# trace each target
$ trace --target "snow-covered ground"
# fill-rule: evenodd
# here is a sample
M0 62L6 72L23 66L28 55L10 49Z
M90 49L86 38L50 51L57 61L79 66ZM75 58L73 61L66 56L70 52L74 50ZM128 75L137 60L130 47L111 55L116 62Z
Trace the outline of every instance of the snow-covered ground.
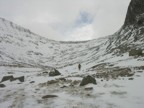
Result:
M0 88L0 108L33 108L31 107L40 108L143 108L144 104L144 92L143 94L144 84L144 71L142 70L133 70L137 73L131 77L135 79L129 81L129 77L119 77L116 79L103 80L96 78L97 82L97 85L89 84L83 87L79 86L80 83L82 79L81 75L86 74L82 72L78 72L66 74L61 71L62 75L61 76L53 77L49 77L42 69L36 68L22 68L4 67L0 67L1 73L0 71L0 76L1 78L6 75L13 75L14 77L19 76L25 76L25 80L24 82L20 82L17 80L12 82L8 81L2 82L7 86L3 88ZM47 81L55 80L61 78L66 78L66 81L58 80L58 82L52 84L48 84ZM59 97L44 99L41 98L46 95L56 95ZM93 90L86 90L84 89L88 87L93 87ZM34 81L34 84L29 82ZM76 75L79 74L79 76Z

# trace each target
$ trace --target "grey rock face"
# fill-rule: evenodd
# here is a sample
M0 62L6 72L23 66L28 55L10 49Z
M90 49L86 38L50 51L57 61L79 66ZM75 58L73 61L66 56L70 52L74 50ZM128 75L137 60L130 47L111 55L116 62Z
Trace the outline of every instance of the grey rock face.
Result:
M129 25L135 24L139 22L144 21L144 19L143 21L144 17L142 18L144 11L144 0L131 0L130 5L129 5L126 17L124 25L126 26Z

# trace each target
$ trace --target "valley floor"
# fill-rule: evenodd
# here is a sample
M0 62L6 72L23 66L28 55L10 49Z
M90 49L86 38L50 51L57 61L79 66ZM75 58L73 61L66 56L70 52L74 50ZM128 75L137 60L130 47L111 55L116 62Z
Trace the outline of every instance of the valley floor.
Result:
M134 70L136 74L131 78L135 78L130 80L129 77L119 77L116 79L109 79L107 82L105 79L101 80L96 78L97 84L98 85L89 84L83 87L80 87L79 84L81 82L83 74L87 74L89 73L78 72L73 73L67 72L70 74L65 74L60 76L54 77L50 77L46 74L48 73L44 73L43 74L44 70L37 68L22 68L4 67L0 67L0 78L1 80L3 76L8 75L13 75L14 77L21 76L25 75L25 81L21 82L17 80L12 82L8 81L2 82L6 87L2 88L0 88L0 108L33 108L31 107L38 108L143 108L144 104L144 92L143 94L144 86L144 71L142 70ZM46 95L55 95L58 97L44 99L43 96L45 96ZM93 87L93 89L91 90L85 88L90 88ZM51 83L47 83L47 81L51 81ZM66 81L62 80L66 78Z

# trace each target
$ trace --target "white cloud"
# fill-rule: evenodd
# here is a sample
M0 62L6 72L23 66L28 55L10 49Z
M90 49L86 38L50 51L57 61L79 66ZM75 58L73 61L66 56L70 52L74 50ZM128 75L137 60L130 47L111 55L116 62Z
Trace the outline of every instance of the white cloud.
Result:
M84 25L80 27L74 29L73 31L67 33L65 34L69 36L65 39L63 40L67 41L71 41L70 40L76 41L79 40L80 41L89 40L93 39L93 38L96 33L94 31L92 24L87 24L89 25Z
M64 39L71 40L71 39L78 40L96 38L114 33L117 30L122 26L130 0L0 0L0 17L3 17L27 28L28 28L34 32L48 38L58 40L66 40ZM92 16L92 22L89 24L82 27L78 27L79 22L76 24L81 12L85 12ZM73 38L76 37L72 34L75 34L77 33L79 34L79 38ZM81 34L85 34L86 29L86 27L88 32L87 36ZM92 36L93 32L97 35ZM88 27L91 25L93 27ZM65 34L69 33L70 34L66 35Z

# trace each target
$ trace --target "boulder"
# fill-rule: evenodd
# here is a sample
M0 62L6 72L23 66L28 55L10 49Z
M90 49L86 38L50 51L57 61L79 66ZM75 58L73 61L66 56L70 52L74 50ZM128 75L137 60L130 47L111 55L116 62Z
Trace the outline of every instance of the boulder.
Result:
M135 78L130 78L127 80L133 80Z
M0 84L0 88L2 88L7 87L3 84Z
M75 80L71 83L74 85L76 85L80 83L80 81L79 80Z
M86 85L90 83L97 84L95 78L89 75L85 77L84 77L81 82L80 85L81 86L82 86Z
M10 79L10 81L20 80L18 81L23 82L24 82L24 76L20 76L22 77L18 77Z
M30 83L35 83L35 81L31 81Z
M14 74L14 72L8 72L8 74Z
M66 88L68 86L64 85L59 88Z
M13 79L13 76L11 75L9 76L4 76L1 81L2 82Z
M126 77L130 77L134 75L134 73L130 73L126 75L128 76Z
M42 97L42 99L51 98L59 97L56 95L46 95Z
M92 90L93 90L93 87L86 87L85 90L89 90L87 91Z
M24 76L20 76L22 77L18 77L18 78L20 82L24 82Z
M59 70L54 69L49 72L49 76L57 76L62 74L58 71Z
M44 71L43 74L48 74L48 72L46 71Z

